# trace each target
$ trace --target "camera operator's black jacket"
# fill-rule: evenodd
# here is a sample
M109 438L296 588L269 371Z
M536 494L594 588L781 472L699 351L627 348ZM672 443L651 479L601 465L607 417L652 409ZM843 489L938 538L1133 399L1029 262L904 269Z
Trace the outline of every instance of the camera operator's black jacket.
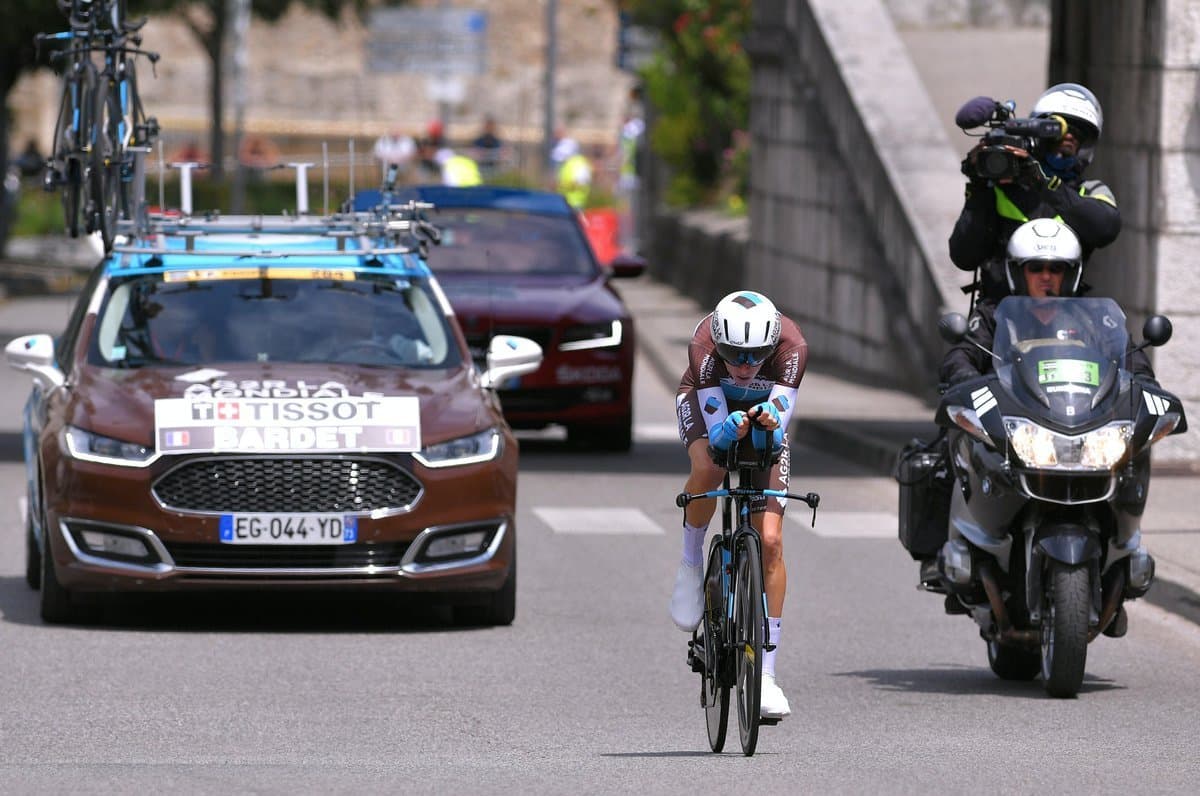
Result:
M943 360L939 373L940 381L951 385L989 373L993 368L993 358L968 340L963 340L950 348ZM983 298L976 305L968 322L969 334L982 346L989 349L993 347L995 331L995 314L998 303ZM1125 366L1135 378L1155 381L1155 375L1149 359L1144 350L1135 350L1131 341L1127 349Z
M1046 183L1038 183L1031 187L1014 183L995 188L980 179L968 182L964 205L949 240L950 257L956 266L965 272L981 268L981 297L997 301L1009 294L1004 268L1004 256L1009 236L1024 222L1032 219L1058 217L1075 232L1081 244L1085 265L1093 250L1111 244L1121 230L1121 217L1111 190L1102 181L1077 179L1065 181L1052 188ZM1012 206L1003 216L997 191L1001 190Z

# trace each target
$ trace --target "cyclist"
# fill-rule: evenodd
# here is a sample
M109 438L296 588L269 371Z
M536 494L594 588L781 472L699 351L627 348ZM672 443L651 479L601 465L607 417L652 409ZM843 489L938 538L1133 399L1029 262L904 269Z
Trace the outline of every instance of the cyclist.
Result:
M754 291L738 291L723 297L711 314L698 323L689 346L689 361L676 398L679 432L690 458L690 472L684 491L695 493L719 488L725 471L714 461L748 434L753 417L764 431L752 435L756 445L764 444L768 435L777 458L770 471L757 474L755 487L787 490L790 460L786 430L807 363L808 347L798 324L780 314L768 297ZM680 629L691 633L698 626L703 614L703 547L708 526L716 507L716 500L696 500L686 507L683 531L683 552L670 603L670 616ZM786 571L782 554L782 522L786 499L758 497L752 505L755 525L762 537L764 581L767 596L770 644L778 645L786 584ZM776 718L790 714L789 703L774 679L775 650L764 654L761 705L761 715Z

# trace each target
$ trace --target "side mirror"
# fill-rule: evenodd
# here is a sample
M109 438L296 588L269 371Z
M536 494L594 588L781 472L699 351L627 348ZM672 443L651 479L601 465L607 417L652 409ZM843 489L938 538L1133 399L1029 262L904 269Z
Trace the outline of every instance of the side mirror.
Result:
M506 335L497 335L491 339L486 356L487 368L481 377L484 388L497 389L505 382L512 378L534 372L541 364L543 357L541 346L530 339Z
M952 345L960 343L965 339L968 329L966 317L959 313L949 313L940 318L938 324L938 332L942 339Z
M1155 347L1162 346L1170 340L1173 332L1172 324L1166 316L1160 315L1153 315L1146 319L1143 328L1143 336L1146 342Z
M622 253L615 256L610 263L610 267L614 278L630 278L639 276L643 273L647 266L646 260L640 256Z
M54 361L54 342L52 336L45 334L35 334L17 338L9 342L5 348L5 355L9 365L16 370L29 372L36 379L48 388L58 387L65 383L65 377Z

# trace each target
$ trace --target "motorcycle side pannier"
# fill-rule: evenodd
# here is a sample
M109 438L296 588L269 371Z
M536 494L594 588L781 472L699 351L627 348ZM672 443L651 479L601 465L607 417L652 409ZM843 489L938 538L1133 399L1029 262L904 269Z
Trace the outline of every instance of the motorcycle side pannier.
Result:
M950 470L945 436L940 436L931 442L914 439L903 448L898 455L893 474L899 485L899 540L915 561L934 556L947 539L949 509L954 480Z

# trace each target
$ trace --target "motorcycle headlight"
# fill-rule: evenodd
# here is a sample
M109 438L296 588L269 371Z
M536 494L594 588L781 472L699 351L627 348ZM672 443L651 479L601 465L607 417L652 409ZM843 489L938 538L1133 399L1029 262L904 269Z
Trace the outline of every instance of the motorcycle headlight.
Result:
M1069 470L1112 470L1127 456L1133 424L1128 421L1119 421L1079 435L1060 434L1023 418L1005 417L1004 421L1011 447L1023 463L1031 468Z
M501 436L497 429L489 428L471 435L427 446L412 455L426 467L437 468L464 465L488 461L497 457L501 448Z
M622 323L619 319L607 322L573 326L568 328L563 332L562 341L558 347L562 351L580 350L620 346L622 339Z
M69 456L75 459L125 467L145 467L157 458L156 450L136 443L132 443L104 436L73 426L67 426L63 432L64 447Z

